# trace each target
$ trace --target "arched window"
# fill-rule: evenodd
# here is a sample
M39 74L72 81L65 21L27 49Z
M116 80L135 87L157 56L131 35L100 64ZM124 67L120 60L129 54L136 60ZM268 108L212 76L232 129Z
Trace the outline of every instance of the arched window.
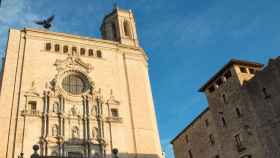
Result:
M92 49L89 49L88 51L88 55L91 56L95 55L94 54Z
M98 58L102 58L102 52L99 50L98 49L96 53L98 54L96 54Z
M80 55L83 56L85 55L85 48L80 48Z
M52 128L52 136L56 137L57 135L58 137L58 125L54 125Z
M60 45L59 44L55 44L55 52L59 52L60 50Z
M130 24L128 21L124 21L123 24L125 36L131 37L131 33Z
M77 52L77 47L72 47L72 55L76 54Z
M79 129L76 125L74 128L73 126L72 133L72 138L79 138Z
M63 46L63 53L68 53L68 46L64 45L66 46Z
M51 51L51 43L46 43L46 47L45 47L47 51Z

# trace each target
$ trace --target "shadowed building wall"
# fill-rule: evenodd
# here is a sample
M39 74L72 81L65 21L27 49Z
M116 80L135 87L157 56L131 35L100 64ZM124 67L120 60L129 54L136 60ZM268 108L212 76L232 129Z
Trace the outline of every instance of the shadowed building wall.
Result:
M270 59L268 66L262 69L262 64L252 62L237 60L232 60L228 63L205 84L199 91L206 94L209 106L206 111L202 114L172 140L172 142L176 158L186 157L191 158L219 158L221 157L234 158L238 157L243 158L277 158L280 156L279 147L280 142L279 135L280 130L279 117L279 86L280 58ZM205 119L212 120L208 123L211 128L204 128L203 123ZM194 145L191 145L182 139L187 135L190 141ZM199 133L203 134L198 138L193 136ZM206 136L210 131L213 136ZM215 144L211 143L214 139ZM204 144L208 142L207 146Z

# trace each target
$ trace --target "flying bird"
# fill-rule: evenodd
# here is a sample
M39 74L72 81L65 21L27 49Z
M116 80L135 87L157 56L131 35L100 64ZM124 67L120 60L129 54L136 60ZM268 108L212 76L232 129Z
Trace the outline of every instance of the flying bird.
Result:
M50 29L52 25L51 23L53 20L55 16L53 15L44 20L36 21L34 22L39 25L40 25L46 29Z

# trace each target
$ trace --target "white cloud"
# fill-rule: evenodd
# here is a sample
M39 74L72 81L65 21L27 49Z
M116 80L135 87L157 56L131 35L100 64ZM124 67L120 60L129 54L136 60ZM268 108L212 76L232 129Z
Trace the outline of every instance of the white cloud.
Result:
M32 13L30 7L27 0L3 0L2 5L0 8L0 52L3 55L5 48L9 28L17 28L28 27L32 27L35 25L33 21L34 19L38 19L38 15L34 13Z

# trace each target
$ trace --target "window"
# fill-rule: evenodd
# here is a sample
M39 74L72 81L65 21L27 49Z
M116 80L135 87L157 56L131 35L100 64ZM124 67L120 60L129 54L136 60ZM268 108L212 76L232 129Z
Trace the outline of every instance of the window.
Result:
M86 49L82 48L80 50L80 55L83 56L85 55L85 50Z
M240 134L238 134L234 136L235 142L236 145L238 149L242 148L242 143L241 139Z
M46 43L46 47L45 45L47 51L51 51L51 43Z
M93 50L91 49L89 49L88 54L89 52L89 56L94 56Z
M189 157L189 158L193 158L193 154L192 154L191 150L188 151Z
M236 111L236 113L238 117L241 117L241 113L239 108L237 106Z
M68 46L63 46L63 53L68 53Z
M188 135L185 135L185 141L187 145L189 143L189 139Z
M98 58L102 58L102 52L99 50L97 50L97 54L96 54Z
M265 99L267 99L271 97L270 94L269 95L266 88L263 88L262 91Z
M228 79L232 76L231 71L227 71L224 76L227 80Z
M72 128L72 138L79 138L79 128L75 126L75 127Z
M215 140L213 135L211 133L209 136L209 141L211 145L214 145L215 144Z
M124 21L123 25L124 29L125 36L131 37L131 32L129 31L131 31L130 27L130 23L128 21Z
M255 74L256 72L256 70L251 68L250 67L249 71L251 74Z
M223 84L223 82L221 78L219 78L216 82L217 85L219 86Z
M77 48L76 47L72 47L72 55L76 54L77 52Z
M227 103L227 99L225 94L223 94L222 97L224 103Z
M226 121L224 117L221 118L223 126L224 127L226 127L227 126Z
M55 52L59 52L60 50L60 45L59 44L55 44Z
M64 90L71 93L76 95L84 92L86 89L84 80L77 75L72 74L67 76L63 79L62 84L62 86Z
M58 125L54 125L52 128L52 136L58 136Z
M33 112L37 110L37 105L36 101L29 101L28 103L31 110L32 112L33 110Z
M214 91L215 89L213 85L212 86L208 88L208 90L210 93Z
M247 69L244 67L239 67L241 72L243 73L247 73Z
M119 113L118 109L111 109L112 118L113 117L119 117Z
M205 121L205 126L208 127L209 126L209 122L207 118Z

